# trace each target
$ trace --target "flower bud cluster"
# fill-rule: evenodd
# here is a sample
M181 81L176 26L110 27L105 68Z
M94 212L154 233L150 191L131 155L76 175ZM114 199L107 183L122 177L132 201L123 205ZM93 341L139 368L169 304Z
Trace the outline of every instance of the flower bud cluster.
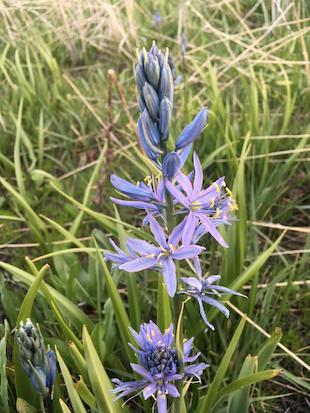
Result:
M36 390L41 393L43 397L52 396L53 385L55 380L56 366L55 353L48 348L47 351L44 346L44 340L38 324L34 325L30 319L28 318L25 323L21 321L16 333L16 338L19 349L21 363L23 368Z
M175 149L171 153L167 149L167 144L170 134L170 128L172 120L174 85L174 78L172 70L175 70L171 56L169 60L168 52L164 55L154 43L149 52L144 49L140 54L138 64L136 65L135 72L136 83L139 95L138 100L141 114L138 121L137 127L140 143L146 154L157 166L163 172L163 176L171 180L181 168L184 164L189 153L192 142L196 139L205 127L207 120L207 109L203 107L193 121L185 127L175 142Z

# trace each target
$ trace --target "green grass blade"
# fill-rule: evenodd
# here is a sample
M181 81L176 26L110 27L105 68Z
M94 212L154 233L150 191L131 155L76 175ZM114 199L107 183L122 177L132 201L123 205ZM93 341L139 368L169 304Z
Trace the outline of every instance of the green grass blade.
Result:
M56 347L56 354L57 358L61 371L66 387L74 412L75 413L87 413L87 412L80 398L75 386L68 368L65 363L59 352Z
M83 201L82 205L87 207L89 204L91 196L91 192L95 182L103 165L107 151L108 146L108 142L106 141L104 146L97 161L96 165L89 181L86 187L84 194ZM73 223L69 231L72 235L76 235L78 231L82 221L85 211L81 210L78 214Z
M266 380L269 380L280 374L282 370L280 369L273 369L271 370L267 370L255 373L254 374L243 377L234 381L225 387L225 388L218 392L216 396L217 400L219 400L223 397L226 396L235 391L246 386L249 386L258 382Z
M17 344L14 339L13 356L15 368L15 385L17 396L25 400L31 404L35 404L36 396L36 392L31 384L29 379L22 367L20 360L19 352ZM18 315L17 320L16 326L18 327L20 321L25 321L29 317L31 317L32 308L34 303L35 298L37 294L46 272L49 267L46 263L41 269L33 278L33 281L23 301ZM30 261L27 257L26 260L28 262Z
M41 289L40 293L45 295L49 295L53 298L60 308L77 327L86 324L88 328L92 328L93 324L87 315L78 307L68 299L64 295L60 293L55 289L47 284L43 281L41 284ZM13 275L13 277L23 282L28 285L31 285L36 278L27 272L16 267L10 264L0 261L0 267L1 267Z
M131 360L132 356L132 351L131 353L128 346L128 342L131 342L132 340L129 330L130 322L127 315L124 305L110 272L102 256L103 255L98 252L99 263L103 271L104 278L106 283L107 291L112 303L118 327L122 338L123 344L129 360Z
M83 341L85 357L89 378L92 386L93 391L96 396L96 401L97 405L102 412L119 413L124 410L121 407L120 402L113 402L112 386L111 382L104 368L93 344L90 336L85 326L83 329Z
M6 368L7 370L7 340L10 334L10 330L8 322L4 319L4 335L0 341L0 408L3 413L10 413L9 402L8 382L7 373Z
M260 269L263 266L270 256L279 245L286 231L284 231L276 240L273 244L260 255L258 257L251 265L249 268L248 268L241 274L237 278L230 286L229 288L236 290L238 290L250 280Z
M21 147L21 125L22 121L23 103L23 99L21 99L19 107L18 117L16 123L16 134L14 148L14 160L16 180L20 195L26 200L27 198L22 170L21 163L21 155L20 151Z
M68 407L62 399L59 399L59 402L63 413L71 413L70 409Z
M82 377L81 376L79 380L76 384L76 388L82 400L90 407L95 411L97 406L96 405L96 400L94 396L86 385Z
M161 276L158 277L157 301L157 323L161 330L162 331L163 331L167 328L168 328L172 321L172 315L170 301L169 296L166 289L165 282L164 284Z
M227 413L247 413L249 407L250 389L250 385L246 385L248 386L243 386L232 393L229 400L228 409ZM239 374L238 379L240 379L252 375L257 367L257 356L248 355L244 361Z
M0 177L0 181L1 185L5 187L14 199L20 206L24 211L28 219L30 227L34 234L41 243L45 243L41 233L46 231L46 227L42 220L39 217L23 197L7 182L4 178Z
M141 319L140 314L141 313L139 301L139 291L137 288L137 274L133 273L127 276L126 279L128 290L128 302L129 312L131 323L134 329L139 329ZM120 247L124 250L126 250L126 240L127 238L125 230L122 224L121 225L121 221L116 205L114 208L116 218L119 222L117 225L118 239L120 243Z
M268 338L258 353L258 370L260 371L264 369L270 360L272 356L272 355L276 348L282 337L282 331L280 328L276 328L274 332L272 334L270 338Z
M224 378L230 362L237 346L243 330L246 320L245 318L242 318L230 342L228 347L218 368L215 377L210 385L206 395L202 399L198 407L198 413L206 413L211 412L214 404L217 399L217 394L221 384Z

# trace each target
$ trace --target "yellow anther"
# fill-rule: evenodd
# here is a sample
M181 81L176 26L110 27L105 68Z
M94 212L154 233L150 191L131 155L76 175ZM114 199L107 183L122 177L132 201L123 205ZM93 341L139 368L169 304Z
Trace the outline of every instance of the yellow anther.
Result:
M231 199L229 203L229 208L231 212L236 211L238 210L238 206L235 200L233 199Z
M162 391L160 390L158 390L158 395L162 395Z
M215 204L215 197L212 197L210 201L210 208L213 208Z
M152 342L152 340L149 334L146 335L148 336L146 336L148 341L151 342Z
M151 176L147 176L144 178L144 182L145 182L147 186L151 186L152 184L152 178Z
M224 180L222 183L222 187L226 187L226 182Z
M137 181L136 186L139 186L140 185L140 181Z
M173 245L173 244L170 243L169 246L172 252L176 251L175 250L175 249Z
M160 173L158 173L155 178L156 178L157 181L161 180L162 176L162 174Z
M201 203L198 201L194 201L191 203L191 207L192 211L196 211L200 210L201 206Z
M228 196L232 198L233 195L231 190L227 187L226 186L226 191L228 195Z
M219 218L221 214L221 212L220 208L217 208L216 211L214 218Z
M146 254L145 258L154 258L155 256L155 254L153 253L151 253L147 255Z
M220 187L217 182L214 182L213 184L217 192L220 193Z

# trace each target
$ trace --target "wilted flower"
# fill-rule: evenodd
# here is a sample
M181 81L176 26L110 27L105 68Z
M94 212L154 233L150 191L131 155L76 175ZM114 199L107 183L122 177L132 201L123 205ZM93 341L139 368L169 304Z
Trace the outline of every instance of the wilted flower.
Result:
M26 323L20 321L20 325L16 332L16 338L20 353L20 357L21 363L32 384L38 392L40 392L44 397L48 396L52 396L53 385L55 380L56 366L55 353L48 348L47 351L44 346L44 340L38 324L34 325L28 317Z
M223 177L219 179L206 189L202 189L203 179L203 171L198 156L194 152L194 170L195 172L193 184L187 176L180 172L177 174L176 179L183 191L182 192L170 182L166 182L166 187L172 195L184 208L178 211L187 213L183 233L183 243L186 244L192 241L193 237L198 225L201 224L205 231L205 233L210 233L223 247L229 247L219 232L216 227L220 224L228 225L231 222L230 213L237 209L236 203L232 196L231 191L227 188L223 195L223 189L226 185Z
M117 395L117 399L133 393L138 393L142 390L145 400L152 396L156 397L158 413L167 413L167 395L176 398L180 396L179 392L173 382L184 379L184 376L196 377L199 381L204 369L209 366L206 363L186 364L194 362L199 357L200 353L190 357L193 346L193 338L184 343L183 354L184 352L183 360L178 360L174 342L173 326L172 325L162 334L158 327L153 321L141 325L139 334L131 328L132 334L139 347L138 349L131 346L137 354L139 359L139 364L131 364L134 371L143 377L141 380L123 382L118 379L112 379L118 386L112 391ZM180 375L179 369L180 364L185 367Z
M158 245L151 244L143 240L128 238L126 244L129 253L127 254L117 247L116 253L106 252L105 258L115 263L117 268L122 269L128 272L137 272L148 269L160 269L163 275L168 294L172 297L175 295L177 282L176 275L176 269L174 260L180 260L191 259L199 255L205 248L195 245L178 246L181 238L182 230L182 225L178 225L171 233L167 239L166 233L152 215L148 214L148 219L150 224L150 228Z
M180 292L196 299L199 305L200 313L202 318L207 325L210 329L214 330L214 326L208 321L204 308L203 303L210 305L217 308L221 312L228 318L229 316L229 310L220 302L214 298L210 297L210 295L223 295L230 294L239 296L246 297L246 296L231 289L221 286L217 285L213 285L216 281L220 280L221 276L217 275L213 275L203 279L199 280L193 277L181 277L181 280L187 285L187 289Z

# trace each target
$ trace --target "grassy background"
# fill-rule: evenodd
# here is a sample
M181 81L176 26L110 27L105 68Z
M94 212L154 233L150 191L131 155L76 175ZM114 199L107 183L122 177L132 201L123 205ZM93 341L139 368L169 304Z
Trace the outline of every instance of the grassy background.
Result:
M96 257L88 248L94 248L94 238L101 248L108 248L108 234L122 234L124 225L109 218L120 215L123 222L138 225L140 220L135 211L122 209L118 212L108 199L112 191L108 176L113 172L132 180L142 180L153 167L140 152L135 133L135 124L138 116L133 71L137 47L150 46L153 39L162 47L168 47L175 60L177 74L183 77L175 91L175 113L172 136L176 136L204 104L210 111L209 123L196 147L203 164L206 183L224 174L227 184L233 188L239 205L238 222L224 235L231 245L226 252L212 244L204 256L205 271L222 274L223 285L242 287L250 297L246 302L234 299L233 303L249 318L227 377L228 381L236 376L247 354L256 355L265 339L259 328L271 334L277 326L283 330L282 344L293 353L277 347L269 366L283 368L284 372L270 383L257 386L251 395L251 412L306 412L309 407L309 370L294 355L309 364L309 254L310 250L309 205L309 162L310 156L309 93L310 71L307 43L309 39L309 6L303 1L213 1L197 0L190 2L76 1L3 1L0 5L0 73L1 89L0 122L0 260L16 268L2 267L0 312L2 320L7 319L14 327L26 289L25 280L15 272L17 267L27 271L25 255L42 265L46 262L51 266L45 280L86 313L93 324L93 337L99 354L111 376L124 369L107 356L121 353L117 328L113 321L113 311ZM240 318L233 308L230 322L218 315L216 333L206 335L191 315L198 308L187 306L187 335L197 335L197 346L210 365L206 378L211 380ZM128 282L123 274L115 273L114 279L125 302L133 325L156 316L156 276L133 277ZM32 317L42 323L43 332L51 344L57 343L73 371L65 341L58 338L63 334L62 326L44 297L38 295ZM14 406L13 365L8 364L10 406ZM65 314L66 321L79 338L82 329ZM263 260L261 253L271 246L267 260ZM155 24L154 14L160 11L161 21ZM136 282L140 288L132 292ZM274 243L282 233L281 242Z

